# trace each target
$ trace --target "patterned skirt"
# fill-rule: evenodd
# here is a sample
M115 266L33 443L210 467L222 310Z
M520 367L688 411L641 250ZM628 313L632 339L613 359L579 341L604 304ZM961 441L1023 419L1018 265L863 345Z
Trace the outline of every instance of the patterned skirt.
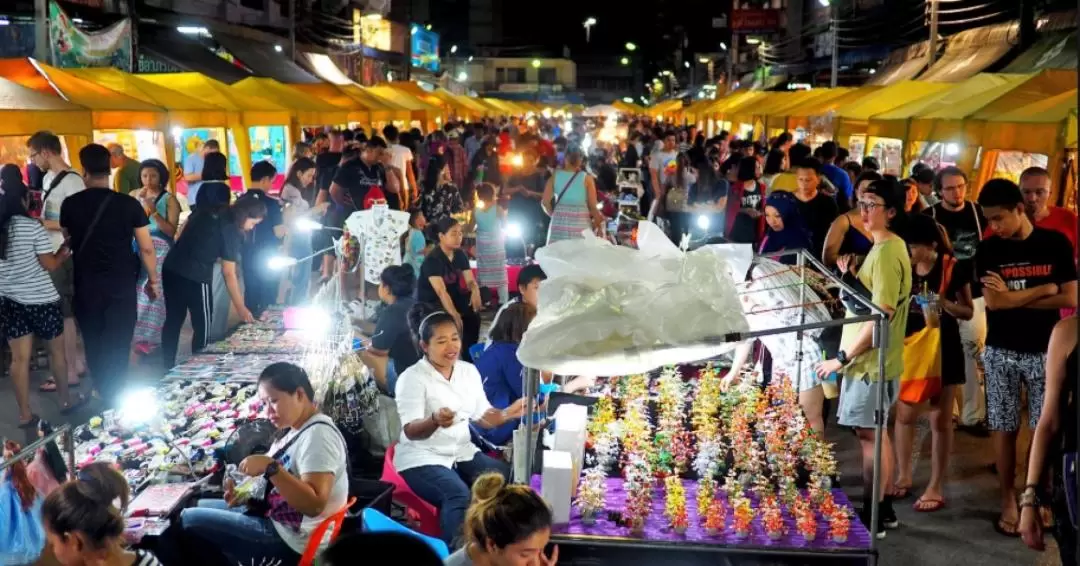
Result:
M505 242L501 231L495 232L477 231L477 277L479 284L483 287L499 289L508 286Z
M145 291L146 277L144 273L139 281L137 291L137 319L134 336L134 343L140 347L145 352L149 352L161 344L161 337L162 329L165 318L165 306L163 294L159 291L157 300L151 301ZM155 250L157 280L161 282L163 262L171 246L167 240L155 234L152 238Z
M557 205L550 222L547 242L548 244L558 241L573 239L582 239L582 231L591 230L591 215L586 205Z

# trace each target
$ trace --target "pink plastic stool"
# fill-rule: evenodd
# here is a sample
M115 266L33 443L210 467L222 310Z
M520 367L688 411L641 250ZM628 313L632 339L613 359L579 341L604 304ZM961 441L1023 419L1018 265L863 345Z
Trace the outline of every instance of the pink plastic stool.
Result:
M406 507L410 522L415 522L415 530L432 537L441 538L441 531L438 512L435 507L421 498L411 490L405 481L398 473L393 464L396 442L386 450L381 480L394 485L393 499Z

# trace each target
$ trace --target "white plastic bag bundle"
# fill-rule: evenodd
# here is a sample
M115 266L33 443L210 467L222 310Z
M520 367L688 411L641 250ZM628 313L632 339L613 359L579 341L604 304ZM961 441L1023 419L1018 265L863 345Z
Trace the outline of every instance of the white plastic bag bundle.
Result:
M717 356L734 346L719 341L728 334L749 330L736 292L735 281L743 279L753 255L749 245L712 245L685 254L673 245L653 223L641 222L638 228L638 249L616 246L587 233L584 240L559 241L537 251L537 260L549 278L540 287L540 308L518 350L518 358L526 367L564 374L621 375L644 372L664 365L692 362Z

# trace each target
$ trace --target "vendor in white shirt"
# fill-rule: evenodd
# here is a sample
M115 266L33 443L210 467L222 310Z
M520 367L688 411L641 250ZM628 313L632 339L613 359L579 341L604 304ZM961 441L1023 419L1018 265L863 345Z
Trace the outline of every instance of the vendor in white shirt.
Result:
M470 488L474 480L485 472L496 471L508 478L508 464L482 454L470 440L470 423L487 430L521 417L522 403L518 402L503 410L494 409L487 400L479 372L472 364L459 360L462 344L459 330L452 316L442 311L426 314L423 305L418 305L410 313L410 325L417 329L418 341L424 358L399 375L396 385L396 402L403 428L393 461L397 471L416 494L439 510L442 537L452 548L460 533L470 499Z

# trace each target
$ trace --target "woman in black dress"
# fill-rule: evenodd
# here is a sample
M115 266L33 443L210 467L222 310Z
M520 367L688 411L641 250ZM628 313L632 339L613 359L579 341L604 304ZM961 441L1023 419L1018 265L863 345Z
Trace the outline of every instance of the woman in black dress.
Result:
M462 330L462 359L472 362L468 349L479 341L480 319L477 312L482 306L479 287L472 271L468 256L461 248L463 237L462 227L456 219L445 217L436 222L428 223L428 240L436 242L436 246L427 254L421 266L419 280L417 284L417 302L431 305L451 315Z

